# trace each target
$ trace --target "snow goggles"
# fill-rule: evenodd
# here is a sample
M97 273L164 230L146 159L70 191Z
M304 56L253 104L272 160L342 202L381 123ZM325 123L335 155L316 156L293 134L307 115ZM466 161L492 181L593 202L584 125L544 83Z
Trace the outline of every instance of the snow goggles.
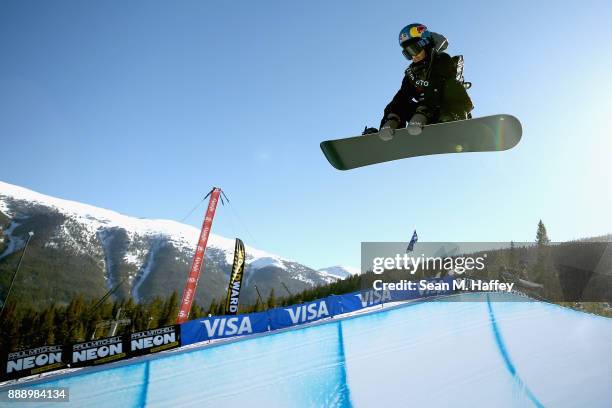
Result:
M402 45L402 53L405 57L406 58L410 60L415 56L419 54L424 48L424 46L423 41L408 41Z

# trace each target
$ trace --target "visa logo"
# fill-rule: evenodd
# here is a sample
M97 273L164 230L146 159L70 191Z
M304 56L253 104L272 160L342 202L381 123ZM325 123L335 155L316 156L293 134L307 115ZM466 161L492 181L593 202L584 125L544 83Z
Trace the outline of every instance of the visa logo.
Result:
M329 316L328 308L324 300L320 302L317 302L306 305L298 306L294 308L290 309L286 309L290 316L291 321L294 324L317 320L323 317Z

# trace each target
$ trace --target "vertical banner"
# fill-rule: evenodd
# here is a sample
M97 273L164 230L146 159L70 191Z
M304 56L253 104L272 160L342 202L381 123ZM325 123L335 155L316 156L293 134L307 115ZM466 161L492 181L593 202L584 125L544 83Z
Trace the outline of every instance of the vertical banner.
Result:
M245 263L245 248L243 243L240 239L236 238L233 266L231 272L226 301L225 311L227 315L236 315L238 311L240 291L241 291L241 284L243 276Z
M183 294L177 319L177 324L187 321L195 294L196 289L204 259L205 250L219 198L221 192L220 188L214 187L210 194L210 199L206 214L203 223L198 243Z
M413 234L409 243L407 247L406 252L412 252L414 248L414 246L418 240L417 230L414 230Z

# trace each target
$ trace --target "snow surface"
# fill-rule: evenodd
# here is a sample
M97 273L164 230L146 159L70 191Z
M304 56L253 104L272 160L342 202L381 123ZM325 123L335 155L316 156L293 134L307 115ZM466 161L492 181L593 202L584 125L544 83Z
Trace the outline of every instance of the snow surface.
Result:
M137 303L140 302L140 288L142 284L146 279L150 273L154 264L155 257L157 254L162 244L162 240L159 240L153 244L144 263L138 273L139 280L135 284L132 289L132 295Z
M283 261L278 257L274 257L266 256L268 257L263 257L252 261L250 265L252 268L259 269L266 267L272 267L285 268Z
M25 188L0 181L0 210L11 216L9 205L3 200L3 196L17 200L21 200L53 208L59 212L73 218L85 227L90 234L96 234L99 230L117 227L126 230L129 237L149 235L164 235L179 248L193 250L197 244L201 229L171 220L138 218L121 214L117 212L73 201L61 199L36 192ZM282 266L284 262L294 262L285 258L245 245L245 250L247 255L246 264L258 268L269 265ZM235 240L212 233L209 234L208 248L216 248L225 252L227 264L232 264L235 244ZM128 253L126 256L129 263L144 258L144 254Z
M338 279L343 279L353 275L357 275L360 274L360 270L357 268L349 266L330 266L332 267L323 268L318 270L319 273Z
M360 406L507 407L538 406L571 407L612 407L612 391L609 386L610 366L609 352L612 339L612 320L540 302L517 301L516 297L509 296L494 302L475 300L476 294L448 296L448 301L419 302L344 319L335 318L309 326L280 331L270 335L256 335L243 341L219 341L212 346L172 352L111 364L108 369L92 367L73 374L51 376L32 383L21 383L19 387L70 387L70 400L66 406L102 406L111 398L116 406L292 406ZM94 384L97 392L90 392Z
M17 222L13 221L8 228L4 232L4 236L6 241L7 239L8 244L4 251L0 255L0 260L10 255L16 251L20 249L25 245L25 241L19 238L12 235L14 231L20 224Z

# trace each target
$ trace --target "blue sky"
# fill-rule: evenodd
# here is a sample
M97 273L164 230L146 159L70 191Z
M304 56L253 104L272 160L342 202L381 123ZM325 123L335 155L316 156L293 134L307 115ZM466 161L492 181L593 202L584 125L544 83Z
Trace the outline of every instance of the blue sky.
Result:
M213 185L221 186L230 197L234 211L221 207L212 230L227 237L240 236L250 245L317 267L339 264L359 265L360 241L407 241L416 227L422 241L533 241L538 220L542 217L554 241L611 232L612 114L609 41L612 37L612 8L607 1L504 2L304 1L241 1L223 2L201 1L5 1L0 2L0 179L48 194L100 206L134 216L180 220ZM466 79L474 83L471 93L477 116L508 112L522 119L524 138L515 149L501 153L451 155L416 158L340 173L329 166L318 148L321 140L357 135L365 125L378 125L382 110L400 85L406 63L395 40L402 26L417 21L448 37L450 54L464 54ZM186 221L199 227L204 205Z

